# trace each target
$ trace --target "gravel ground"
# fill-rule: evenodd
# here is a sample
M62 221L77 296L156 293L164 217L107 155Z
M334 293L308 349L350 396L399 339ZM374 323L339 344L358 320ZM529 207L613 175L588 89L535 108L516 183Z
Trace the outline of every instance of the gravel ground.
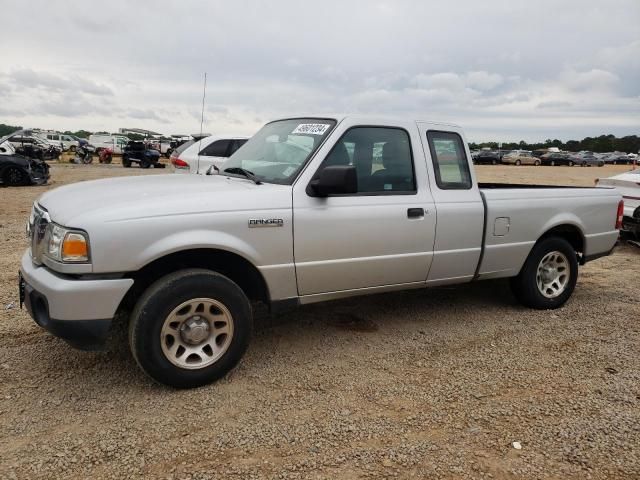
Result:
M25 246L24 223L33 200L45 190L64 183L107 176L164 173L111 166L55 165L52 187L0 188L0 479L111 478L241 479L252 478L546 478L551 479L640 478L640 337L638 291L640 251L627 246L582 268L576 291L566 306L554 312L529 311L516 304L504 281L380 295L308 306L276 319L260 317L254 340L239 367L218 384L190 391L175 391L152 383L137 369L118 332L114 346L102 353L80 352L42 331L17 305L17 268ZM482 180L593 185L594 176L607 176L626 167L583 168L482 166L477 169Z

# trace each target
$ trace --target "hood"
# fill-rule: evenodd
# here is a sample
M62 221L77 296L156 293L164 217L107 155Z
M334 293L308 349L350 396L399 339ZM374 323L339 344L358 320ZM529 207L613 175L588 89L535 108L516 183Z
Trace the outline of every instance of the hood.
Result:
M631 182L638 182L640 185L640 169L636 169L634 170L628 171L614 176L608 177L605 179L601 179L601 181L608 180L619 180Z
M257 185L250 180L219 175L210 176L165 174L159 175L115 178L81 182L61 187L46 193L37 202L48 211L53 222L69 227L84 228L93 222L111 222L140 219L161 216L180 215L243 210L262 210L291 207L291 187L285 185L265 184Z

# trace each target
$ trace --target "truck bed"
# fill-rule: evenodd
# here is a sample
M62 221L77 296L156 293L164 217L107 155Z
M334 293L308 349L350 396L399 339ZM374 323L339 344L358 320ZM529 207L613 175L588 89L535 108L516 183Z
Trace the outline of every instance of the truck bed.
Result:
M493 278L517 275L526 258L536 241L548 231L558 226L574 232L578 243L578 251L587 258L609 250L618 234L615 228L616 211L620 196L615 190L591 187L497 183L479 183L480 192L485 206L485 225L482 260L478 272L479 278Z

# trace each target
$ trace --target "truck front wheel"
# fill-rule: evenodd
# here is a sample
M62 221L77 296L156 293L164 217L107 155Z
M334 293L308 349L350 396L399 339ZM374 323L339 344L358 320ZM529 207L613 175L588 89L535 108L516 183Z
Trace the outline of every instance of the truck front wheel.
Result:
M253 325L250 302L238 285L223 275L205 269L186 269L167 275L150 286L138 301L131 317L129 328L129 343L134 358L144 372L157 382L177 388L191 388L211 383L228 373L239 361L248 347Z
M571 295L575 287L578 274L578 264L576 254L572 246L565 239L557 237L549 237L540 241L534 246L519 275L511 279L511 288L518 301L525 306L536 309L555 309L561 307Z

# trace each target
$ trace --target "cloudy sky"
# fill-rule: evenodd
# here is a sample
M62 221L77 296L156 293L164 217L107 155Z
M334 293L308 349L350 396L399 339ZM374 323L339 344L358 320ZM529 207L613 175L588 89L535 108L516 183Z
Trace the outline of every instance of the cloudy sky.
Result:
M208 72L204 131L252 133L265 121L284 115L325 112L372 112L454 122L463 125L470 140L543 140L547 138L569 139L605 133L620 135L640 134L640 0L548 0L380 1L186 1L0 1L4 19L0 34L0 123L64 130L117 130L120 126L145 128L169 134L200 131L203 73Z

